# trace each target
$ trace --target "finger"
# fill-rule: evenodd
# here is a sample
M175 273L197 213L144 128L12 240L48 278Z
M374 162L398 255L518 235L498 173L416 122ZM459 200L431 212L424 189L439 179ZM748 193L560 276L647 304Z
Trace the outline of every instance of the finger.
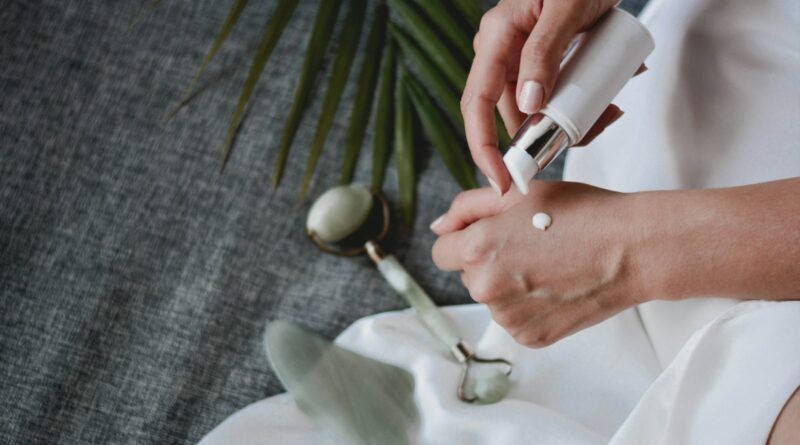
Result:
M521 112L533 114L543 107L552 91L558 74L562 57L572 38L578 32L580 10L570 6L568 2L545 2L539 19L523 47L521 56L517 87L517 103Z
M501 193L509 190L511 182L498 147L494 114L495 108L505 89L509 62L518 53L521 40L518 26L523 27L528 23L514 23L515 18L522 15L510 13L515 2L504 2L486 13L481 21L479 41L475 45L477 51L467 81L461 103L461 110L464 118L467 141L474 161L484 175L496 184ZM532 20L529 14L517 21ZM531 21L527 29L534 27Z
M521 125L527 115L519 111L516 101L516 79L512 82L507 83L503 93L498 104L498 108L503 119L506 129L510 135L514 135Z
M487 217L496 215L502 211L504 202L492 189L484 188L470 190L460 193L454 200L449 210L431 225L431 229L437 234L441 236L456 231L461 230L478 220Z
M462 270L464 265L460 253L459 247L463 241L464 233L459 231L443 235L434 243L432 250L432 258L438 269L445 271L457 271Z
M587 145L604 131L608 127L624 115L624 111L615 105L611 104L604 111L587 133L576 146L583 146Z

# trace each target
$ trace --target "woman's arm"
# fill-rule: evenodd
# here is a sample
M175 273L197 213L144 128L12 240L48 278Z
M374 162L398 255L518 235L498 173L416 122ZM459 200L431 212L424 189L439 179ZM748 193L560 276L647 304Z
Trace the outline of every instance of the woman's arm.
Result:
M629 195L636 201L637 219L643 223L635 242L636 262L642 286L655 298L680 299L702 296L720 296L744 299L758 299L779 300L800 299L800 178L791 179L733 188L698 190L654 192Z
M500 198L489 189L472 190L458 195L450 210L431 226L440 237L433 248L433 261L443 270L458 271L473 300L487 304L493 316L519 343L534 347L545 346L631 306L653 299L679 299L710 296L777 300L800 299L800 178L734 188L621 194L577 183L533 182L528 197L512 191ZM543 232L532 227L531 218L537 212L547 212L553 219L552 226Z

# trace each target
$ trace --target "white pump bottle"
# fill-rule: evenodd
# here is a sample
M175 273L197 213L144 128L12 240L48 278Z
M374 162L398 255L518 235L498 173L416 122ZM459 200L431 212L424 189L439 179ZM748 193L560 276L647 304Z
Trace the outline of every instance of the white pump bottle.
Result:
M554 91L546 106L538 112L529 116L520 127L503 159L515 185L523 194L527 194L529 181L552 162L564 149L576 144L583 138L612 100L635 73L654 48L653 38L643 24L627 12L614 8L598 20L584 35L581 42L568 55L562 65Z

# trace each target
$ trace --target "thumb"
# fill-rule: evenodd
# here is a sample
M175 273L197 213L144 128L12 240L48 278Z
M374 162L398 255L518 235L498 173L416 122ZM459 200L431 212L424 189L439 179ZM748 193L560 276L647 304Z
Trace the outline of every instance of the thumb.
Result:
M538 21L531 32L522 49L517 85L517 103L521 112L531 114L536 112L543 107L552 92L557 79L562 58L569 44L579 29L579 12L573 12L573 8L569 6L570 2L545 2L544 7Z

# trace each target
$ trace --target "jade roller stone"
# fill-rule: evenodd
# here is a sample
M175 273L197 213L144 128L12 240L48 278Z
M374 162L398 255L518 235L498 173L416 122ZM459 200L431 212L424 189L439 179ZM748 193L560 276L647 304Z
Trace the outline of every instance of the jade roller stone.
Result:
M476 379L474 386L474 393L479 403L484 404L492 404L501 401L507 394L510 387L510 383L508 375L498 369L494 369L484 375L480 378Z
M361 185L346 185L332 188L327 191L318 198L310 208L306 222L306 228L309 233L313 233L322 241L331 243L340 241L355 232L366 220L373 206L373 197L369 189Z

